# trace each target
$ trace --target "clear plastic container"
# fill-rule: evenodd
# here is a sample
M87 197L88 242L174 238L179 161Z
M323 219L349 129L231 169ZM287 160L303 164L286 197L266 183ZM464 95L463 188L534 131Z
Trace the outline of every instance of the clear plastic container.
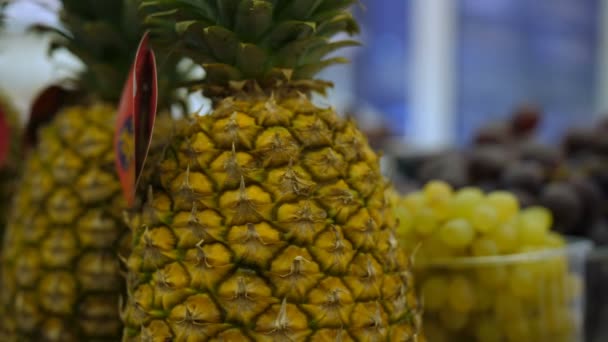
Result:
M584 341L585 289L585 261L592 244L585 240L569 240L564 248L543 250L511 255L483 257L465 257L433 261L425 264L414 262L414 268L417 275L417 284L424 303L424 330L429 342L512 342L525 342L556 341L573 342Z

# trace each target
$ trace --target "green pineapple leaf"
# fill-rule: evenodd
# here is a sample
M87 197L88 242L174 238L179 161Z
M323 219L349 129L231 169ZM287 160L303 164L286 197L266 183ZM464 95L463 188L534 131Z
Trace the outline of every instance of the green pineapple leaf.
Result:
M254 42L272 26L273 20L273 8L271 4L266 1L256 0L243 0L239 5L235 19L236 19L234 31L244 42Z
M206 77L205 79L212 83L217 84L222 84L227 82L231 80L241 80L242 76L241 72L236 68L230 65L226 64L216 63L211 64L205 64L204 66L206 73Z
M218 9L218 14L219 24L233 31L234 27L236 18L235 19L235 14L241 0L216 0L216 5Z
M278 16L281 19L301 20L305 20L311 16L323 2L323 0L302 0L298 1L285 2L288 4L281 12Z
M299 65L310 64L315 62L321 60L329 54L342 48L360 46L360 42L353 40L346 40L329 43L325 42L322 44L318 44L314 47L308 50L299 60Z
M303 65L296 69L294 76L295 79L312 79L313 76L322 70L332 65L339 64L345 64L350 63L348 59L341 57L337 57L310 64Z
M268 46L268 48L275 50L292 42L295 40L303 39L311 37L315 31L317 25L313 22L293 21L285 21L278 24L276 28L266 38L264 46Z
M236 66L247 76L256 76L263 73L267 67L266 63L268 60L268 55L266 51L253 44L242 43L238 52L237 57Z
M328 36L332 36L340 32L346 32L351 35L359 32L359 25L350 13L342 13L339 15L335 15L332 19L325 22L319 25L318 30L318 35Z
M160 39L155 40L159 47L191 58L197 63L214 69L204 83L208 83L207 89L224 87L229 84L223 81L255 80L264 85L281 84L286 78L304 84L307 77L311 78L324 67L345 62L344 58L333 58L325 59L340 48L359 45L353 40L331 40L332 36L341 33L355 34L359 32L359 27L347 9L358 0L140 0L142 15L146 17L146 26Z
M299 62L301 58L306 55L307 51L316 46L322 45L326 42L324 39L317 37L313 37L294 41L288 44L283 47L277 52L276 57L274 61L277 66L283 68L290 68L295 69L300 63Z
M204 29L204 35L205 41L213 56L220 62L234 65L236 56L239 45L239 41L236 35L232 32L220 26L212 26Z

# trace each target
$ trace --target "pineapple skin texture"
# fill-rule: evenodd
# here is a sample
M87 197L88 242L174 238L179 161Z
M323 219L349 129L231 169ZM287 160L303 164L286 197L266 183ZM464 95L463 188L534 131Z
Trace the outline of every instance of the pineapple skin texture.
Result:
M339 118L333 110L316 108L305 95L293 91L271 96L243 94L221 100L210 115L181 121L168 145L149 159L155 170L147 175L147 197L130 222L133 245L127 264L128 299L123 310L125 326L123 341L424 341L420 331L421 306L415 293L408 257L398 246L395 236L396 221L388 198L390 187L380 174L378 158L352 122Z
M69 107L58 113L51 123L40 130L39 141L26 160L20 185L16 195L14 209L8 222L2 254L2 291L0 295L0 308L3 312L1 341L119 341L122 328L118 310L119 297L124 291L124 278L120 275L118 257L121 245L129 246L125 241L121 242L128 231L122 217L122 209L125 205L118 179L115 173L113 143L115 108L109 105L98 105Z

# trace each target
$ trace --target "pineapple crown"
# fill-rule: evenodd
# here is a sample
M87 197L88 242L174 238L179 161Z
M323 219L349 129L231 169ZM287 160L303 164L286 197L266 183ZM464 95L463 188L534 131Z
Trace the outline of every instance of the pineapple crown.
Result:
M138 12L139 0L62 0L63 7L60 16L63 24L69 33L60 32L62 39L57 40L53 48L65 47L75 55L84 63L85 67L76 80L76 89L80 92L85 92L90 100L102 100L117 104L120 99L124 83L131 68L137 47L144 31ZM178 71L176 59L162 59L163 63L159 68L159 74L163 76L159 82L159 107L167 108L170 104L179 102L174 91L174 85L187 76Z
M82 61L85 67L76 81L78 90L87 92L90 96L115 103L120 99L122 87L130 70L137 47L143 31L137 16L137 3L130 0L62 0L63 7L60 16L63 24L69 33L63 34L65 39L59 40L54 44L54 48L65 47Z
M354 40L330 40L335 35L343 32L353 35L359 32L359 28L348 8L357 0L142 0L141 9L145 18L145 24L150 30L155 48L162 49L190 58L206 70L206 79L195 82L190 86L200 86L207 89L222 88L238 83L233 81L253 81L262 86L272 86L279 82L286 81L316 90L324 90L329 84L313 80L314 76L321 70L331 65L349 62L343 57L327 58L329 54L343 47L358 45Z

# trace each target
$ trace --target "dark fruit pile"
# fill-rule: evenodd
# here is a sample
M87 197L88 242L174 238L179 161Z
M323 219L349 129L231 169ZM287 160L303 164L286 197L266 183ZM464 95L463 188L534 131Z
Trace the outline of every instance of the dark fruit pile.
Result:
M534 107L526 106L517 110L508 121L492 124L480 129L474 138L471 148L465 151L449 151L425 159L413 173L413 178L421 185L431 180L444 180L454 187L475 186L487 191L500 190L507 190L515 194L523 207L539 205L550 209L555 219L555 230L563 234L588 237L599 245L608 245L608 122L591 129L572 129L564 138L561 144L554 145L541 144L535 140L535 133L541 118L541 112Z

